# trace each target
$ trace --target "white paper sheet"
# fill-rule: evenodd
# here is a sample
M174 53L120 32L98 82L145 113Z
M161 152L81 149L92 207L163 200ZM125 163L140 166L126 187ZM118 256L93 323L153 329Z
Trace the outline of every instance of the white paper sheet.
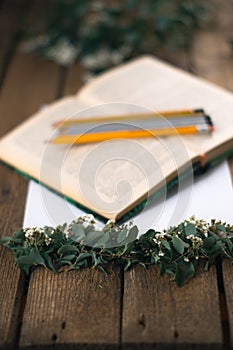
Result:
M176 224L194 214L196 218L209 221L213 218L223 220L233 225L233 191L231 177L227 162L226 161L213 169L198 177L196 177L193 184L180 189L178 193L168 194L166 200L159 198L148 205L141 214L137 215L134 219L134 223L139 227L139 232L142 233L151 227L160 230ZM30 181L29 185L24 218L24 227L49 225L54 226L72 221L75 218L84 214L85 212L70 204L66 200L34 182ZM98 222L100 228L104 223Z

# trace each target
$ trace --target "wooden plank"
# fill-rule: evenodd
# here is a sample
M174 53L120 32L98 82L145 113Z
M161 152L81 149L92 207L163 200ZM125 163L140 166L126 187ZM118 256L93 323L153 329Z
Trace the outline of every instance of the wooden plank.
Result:
M0 13L0 32L5 34L1 36L0 47L0 77L2 77L3 71L3 67L6 63L5 62L6 56L10 50L11 48L13 38L14 39L17 29L15 21L12 20L12 14L9 10L8 6L5 5L1 10Z
M153 345L159 346L163 345L165 349L199 349L209 348L210 349L220 349L222 345L222 341L220 317L218 301L218 291L216 281L215 269L212 267L208 273L198 273L196 277L180 289L166 276L162 278L159 275L159 270L153 267L145 271L142 267L138 267L125 274L124 291L122 341L123 345L123 349L146 349Z
M222 0L224 1L217 0L216 10L214 14L214 27L210 29L201 30L195 35L191 51L192 60L194 73L215 83L233 91L233 81L232 74L233 68L232 51L228 42L228 41L232 34L233 28L233 6L230 0Z
M27 117L39 107L42 103L51 101L54 97L56 88L56 81L58 77L58 69L53 64L22 54L16 54L11 63L8 74L3 84L0 102L0 110L1 120L0 135L2 135L14 126ZM11 253L5 249L1 248L0 263L0 273L2 284L0 291L0 303L1 307L0 324L0 349L15 348L20 327L19 321L19 317L24 290L23 276L15 264ZM24 208L27 186L27 182L17 174L2 165L0 167L0 192L1 190L0 207L1 214L0 223L0 232L4 235L11 235L14 231L22 226ZM46 83L49 78L49 84Z
M64 349L90 347L99 348L118 347L120 327L120 315L121 285L120 270L116 269L112 270L110 275L106 277L102 272L96 270L90 269L56 275L51 272L40 270L33 271L30 281L26 306L24 314L20 345L22 349L29 347L33 345L35 349L45 349L49 346L60 349ZM67 76L65 80L64 91L66 94L75 93L80 86L81 82L79 65L68 68Z
M0 299L1 310L0 319L0 349L14 348L17 340L19 327L19 314L21 306L21 302L24 291L24 278L20 271L14 262L12 254L9 250L0 246L0 274L1 278ZM0 210L1 214L0 223L0 237L8 236L21 227L24 210L24 206L27 183L23 178L9 170L0 168Z
M232 34L233 26L233 3L229 0L225 0L223 1L217 1L217 9L214 20L214 28L210 30L201 31L197 34L193 45L192 56L194 67L194 71L198 74L219 85L233 91L233 78L232 74L233 68L232 53L229 45L227 41ZM220 285L219 294L221 314L222 326L225 345L228 349L230 341L229 337L231 337L231 343L233 346L233 315L232 292L232 284L233 276L230 264L228 261L223 262L223 277L221 274L221 269L219 269L219 282L224 285ZM233 157L229 161L232 176L233 174Z
M223 266L223 271L224 291L226 300L226 304L227 308L225 316L225 322L228 322L229 332L229 337L230 337L229 341L231 344L231 348L233 345L233 282L232 284L233 278L233 268L229 260L224 260L222 264Z
M66 95L72 95L77 93L78 89L82 86L84 82L83 80L84 70L79 63L76 63L68 68L67 71L66 80L65 82L63 94Z
M233 65L231 49L229 45L226 40L227 37L222 33L218 31L204 31L198 33L195 38L192 55L193 62L192 69L193 67L193 72L207 79L212 82L222 86L228 89L233 90L232 74L233 69Z
M41 269L36 270L32 273L24 316L21 338L21 348L33 347L33 349L47 349L49 346L54 349L99 348L97 349L117 348L118 344L119 332L120 282L119 269L112 270L108 277L103 272L88 268L77 272L76 271L57 274Z
M123 349L133 349L137 348L144 349L152 348L156 346L167 349L181 348L190 349L208 348L215 349L220 349L222 346L222 336L219 305L219 300L216 273L213 267L208 274L200 273L196 278L180 289L176 287L175 283L170 281L169 278L160 278L157 268L152 268L146 271L138 267L125 274L124 283L123 317L122 326L122 343ZM179 66L189 71L191 64L189 53L182 52ZM179 55L173 59L176 64L179 59Z
M17 53L14 58L10 66L6 81L3 87L1 95L0 114L2 116L1 123L1 136L21 122L21 121L35 112L43 104L49 103L54 99L58 80L58 67L54 64L32 55L20 53Z
M15 2L14 0L8 0L3 3L0 12L0 33L2 33L0 43L0 87L1 87L8 68L10 62L15 50L17 44L20 39L22 32L26 16L29 10L30 4L26 1Z

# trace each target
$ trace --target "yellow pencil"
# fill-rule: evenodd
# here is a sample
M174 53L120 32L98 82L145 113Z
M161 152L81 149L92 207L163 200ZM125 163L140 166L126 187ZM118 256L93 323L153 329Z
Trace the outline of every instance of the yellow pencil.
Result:
M57 144L78 144L98 142L114 139L121 138L140 138L162 136L168 136L180 134L181 135L203 133L209 133L211 130L207 128L199 128L196 126L189 126L185 127L169 128L164 128L153 130L136 130L128 131L126 130L106 132L93 133L89 133L77 135L73 134L64 134L56 136L52 139L52 143Z

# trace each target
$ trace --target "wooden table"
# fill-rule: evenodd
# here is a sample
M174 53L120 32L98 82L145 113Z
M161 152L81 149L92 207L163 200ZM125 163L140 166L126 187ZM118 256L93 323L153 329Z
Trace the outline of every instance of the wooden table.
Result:
M168 277L160 278L156 267L146 271L141 268L136 268L124 274L119 268L113 268L111 273L107 278L100 272L90 269L67 273L55 274L39 268L27 278L20 271L14 262L11 252L0 246L0 349L82 349L86 348L147 349L204 349L230 349L233 344L233 269L227 261L212 267L207 274L200 270L195 278L180 289ZM41 104L48 103L64 95L75 93L82 84L82 71L78 63L66 69L32 55L20 53L17 47L25 14L32 17L32 11L27 4L16 13L10 1L5 4L1 2L0 27L1 36L0 47L0 89L0 135L4 134L39 108ZM214 23L211 28L200 30L190 43L190 47L185 51L165 57L173 63L233 91L233 56L225 39L232 33L233 13L230 0L219 0ZM0 236L10 235L22 225L28 181L1 165L0 170ZM233 160L230 164L233 170Z

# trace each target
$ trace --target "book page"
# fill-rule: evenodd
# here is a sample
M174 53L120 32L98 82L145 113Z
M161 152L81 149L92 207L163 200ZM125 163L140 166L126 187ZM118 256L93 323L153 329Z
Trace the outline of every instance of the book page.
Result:
M49 142L55 133L53 123L62 119L78 115L83 118L87 115L98 115L99 107L89 107L88 103L73 97L69 97L53 104L38 113L6 136L0 142L0 156L2 160L60 193L61 193L95 212L103 216L114 219L142 200L146 199L150 193L166 186L166 182L181 172L183 167L192 168L192 162L197 154L191 150L187 150L180 138L173 137L169 138L127 139L117 139L100 143L81 145L57 145ZM113 106L107 105L107 113ZM104 113L105 109L100 109Z
M153 192L165 187L166 183L182 173L184 169L191 169L191 163L197 161L199 155L227 140L231 140L233 132L230 112L233 106L233 100L231 94L221 89L204 82L186 73L151 58L142 58L124 66L113 70L96 79L85 88L76 96L65 98L51 105L31 118L6 136L0 142L0 157L4 162L8 163L75 201L101 215L109 218L116 219ZM54 134L53 123L62 119L77 117L81 118L115 114L149 111L157 111L173 109L197 108L202 107L210 113L216 126L216 131L210 136L194 136L139 139L118 139L95 144L77 145L56 145L49 142Z
M78 96L87 98L94 103L119 103L132 104L137 108L143 108L147 111L162 111L178 109L185 109L204 108L207 114L211 116L216 130L210 135L204 135L183 136L184 143L196 152L201 155L209 152L216 147L228 140L232 140L233 130L233 121L232 117L233 103L233 94L226 90L188 73L164 63L154 58L145 56L144 58L134 61L112 70L95 79L86 86ZM231 148L233 148L232 142Z

